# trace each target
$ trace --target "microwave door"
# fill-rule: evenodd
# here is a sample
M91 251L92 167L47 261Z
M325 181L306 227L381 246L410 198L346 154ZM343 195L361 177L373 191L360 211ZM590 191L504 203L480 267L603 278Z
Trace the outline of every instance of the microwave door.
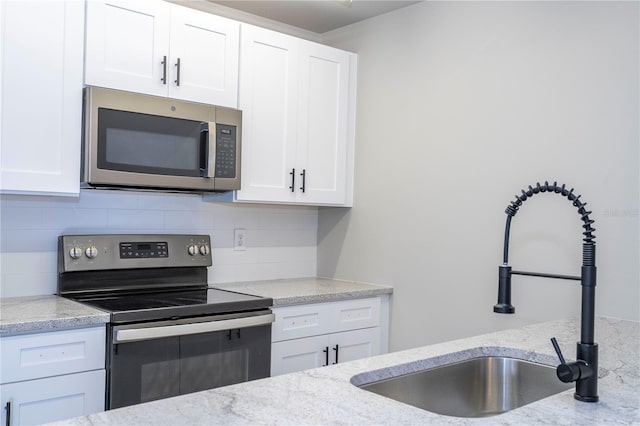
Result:
M202 123L200 135L200 177L209 178L214 178L215 174L215 167L216 161L215 157L216 153L215 144L215 134L216 124L212 121L207 123ZM215 129L212 133L211 129Z

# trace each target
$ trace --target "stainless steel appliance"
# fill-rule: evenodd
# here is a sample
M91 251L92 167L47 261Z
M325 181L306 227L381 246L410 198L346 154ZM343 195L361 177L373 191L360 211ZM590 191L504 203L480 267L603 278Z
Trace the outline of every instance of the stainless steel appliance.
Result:
M95 87L86 87L84 93L82 187L105 188L122 188L187 192L216 192L240 189L240 167L242 114L240 110Z
M63 235L58 240L58 294L110 313L111 319L107 327L106 371L106 408L110 409L270 376L271 338L271 324L275 318L270 310L272 299L209 288L207 284L207 267L212 264L209 236L205 235Z

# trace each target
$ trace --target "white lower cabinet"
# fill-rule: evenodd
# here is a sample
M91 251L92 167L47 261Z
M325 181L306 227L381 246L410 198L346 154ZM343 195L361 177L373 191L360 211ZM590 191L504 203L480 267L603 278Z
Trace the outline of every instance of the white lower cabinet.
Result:
M374 356L386 351L384 334L387 329L384 325L386 321L382 319L380 297L273 308L276 319L273 325L272 339L271 372L272 376Z
M105 326L90 328L11 336L0 338L1 367L0 372L0 419L2 424L14 426L40 424L103 411L105 398Z
M104 410L104 397L105 369L86 372L0 385L3 407L2 422L6 425L32 425L61 420L97 412Z
M380 354L380 327L364 329L279 342L273 342L272 347L272 357L271 372L272 376L355 360Z

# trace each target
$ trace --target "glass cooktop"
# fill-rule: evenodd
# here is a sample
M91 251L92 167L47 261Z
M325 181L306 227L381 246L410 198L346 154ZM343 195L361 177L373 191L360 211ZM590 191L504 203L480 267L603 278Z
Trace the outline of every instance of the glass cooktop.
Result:
M272 299L223 290L209 288L188 290L161 291L150 293L141 293L84 297L74 300L111 313L111 323L123 322L156 320L231 313L268 308L272 306Z

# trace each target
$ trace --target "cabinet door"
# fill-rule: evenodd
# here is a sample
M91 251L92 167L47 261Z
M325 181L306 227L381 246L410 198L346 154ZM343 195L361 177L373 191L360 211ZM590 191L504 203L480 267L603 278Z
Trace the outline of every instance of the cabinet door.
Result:
M380 326L371 328L349 331L330 335L329 344L331 352L330 359L330 363L341 363L369 357L380 354Z
M6 193L79 195L83 52L84 16L84 3L75 1L35 1L31 2L1 1L0 6L0 51L2 51L0 69L0 191Z
M110 0L106 1L87 1L87 7L85 84L149 94L166 96L169 82L167 74L169 70L169 28L170 4L159 0Z
M299 200L305 203L332 204L345 204L347 191L347 171L348 141L350 53L315 43L306 42L301 44L300 94L299 103L298 141L297 164L300 169L299 173L304 173L304 191L297 192Z
M242 190L236 192L236 200L243 201L280 202L295 202L295 191L300 182L296 173L290 174L295 168L298 85L298 40L289 36L243 24L242 29L240 56L240 70L239 107L243 112L242 171ZM291 184L296 177L295 185Z
M271 365L271 375L274 376L324 366L329 362L329 337L326 335L277 342L272 344Z
M43 379L31 380L2 385L0 385L1 403L1 418L2 424L11 425L29 425L46 423L99 412L104 410L105 383L105 369L87 372L65 375ZM7 407L10 412L10 418L7 422Z
M169 79L169 97L237 108L239 38L239 22L180 6L171 5L171 21Z

